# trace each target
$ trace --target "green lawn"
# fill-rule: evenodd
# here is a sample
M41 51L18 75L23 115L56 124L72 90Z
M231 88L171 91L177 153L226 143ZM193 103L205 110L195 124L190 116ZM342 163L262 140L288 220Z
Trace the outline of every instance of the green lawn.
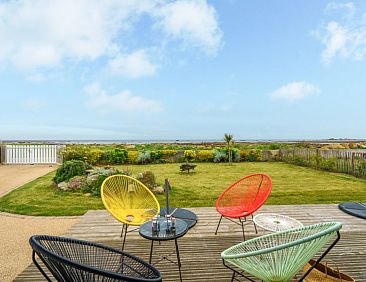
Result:
M366 202L366 181L348 175L318 171L313 169L282 163L265 162L247 163L236 163L232 165L227 164L199 163L196 168L196 172L188 174L179 172L179 164L135 165L129 165L128 169L134 174L147 170L153 171L157 178L157 182L163 184L165 178L169 178L170 182L173 187L170 196L172 206L187 207L214 206L217 198L222 191L237 179L250 173L261 172L269 174L273 181L273 187L272 192L266 203L271 204L305 204L336 203L348 201ZM80 215L91 209L104 209L100 199L95 197L87 197L81 194L60 191L54 188L51 179L55 173L50 173L17 189L0 199L0 210L15 213L33 215ZM160 194L158 198L161 204L164 205L165 196ZM127 166L121 166L124 170Z

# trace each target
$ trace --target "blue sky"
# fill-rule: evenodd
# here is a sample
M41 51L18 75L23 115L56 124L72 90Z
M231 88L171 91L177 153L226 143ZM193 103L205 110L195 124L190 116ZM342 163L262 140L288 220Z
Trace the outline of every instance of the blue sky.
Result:
M218 139L228 132L238 139L365 138L366 104L366 4L361 1L245 1L241 0L219 1L158 0L144 1L85 1L52 1L40 0L36 1L0 1L0 139Z

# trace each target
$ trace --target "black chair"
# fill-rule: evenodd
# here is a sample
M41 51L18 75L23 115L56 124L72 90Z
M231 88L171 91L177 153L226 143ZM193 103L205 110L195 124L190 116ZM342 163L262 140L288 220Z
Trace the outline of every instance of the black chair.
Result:
M40 235L36 235L31 237L29 241L33 251L32 258L34 263L45 278L49 281L51 280L36 260L36 253L55 278L59 281L143 281L148 282L162 281L160 272L154 267L143 261L143 260L132 255L100 244L68 238L54 236Z

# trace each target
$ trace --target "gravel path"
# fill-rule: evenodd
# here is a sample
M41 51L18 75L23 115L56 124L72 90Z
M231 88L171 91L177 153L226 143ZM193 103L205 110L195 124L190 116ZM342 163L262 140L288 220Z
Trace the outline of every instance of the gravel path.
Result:
M31 263L31 249L28 242L30 236L36 234L60 235L65 233L67 229L77 222L79 217L41 217L14 215L0 212L0 281L4 282L11 281ZM0 196L5 194L14 189L55 169L57 166L39 165L0 165Z
M57 165L0 165L0 197L4 195L14 189L37 178L46 174L56 169Z

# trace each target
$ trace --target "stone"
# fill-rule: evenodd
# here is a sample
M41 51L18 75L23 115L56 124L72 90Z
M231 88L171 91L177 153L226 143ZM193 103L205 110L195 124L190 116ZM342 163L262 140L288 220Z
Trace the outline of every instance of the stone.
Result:
M89 175L88 174L87 179L86 181L88 185L89 185L98 180L99 176L98 174L93 174L95 175Z
M152 191L153 193L158 194L162 194L166 191L165 190L163 187L159 186L155 187L152 189Z

